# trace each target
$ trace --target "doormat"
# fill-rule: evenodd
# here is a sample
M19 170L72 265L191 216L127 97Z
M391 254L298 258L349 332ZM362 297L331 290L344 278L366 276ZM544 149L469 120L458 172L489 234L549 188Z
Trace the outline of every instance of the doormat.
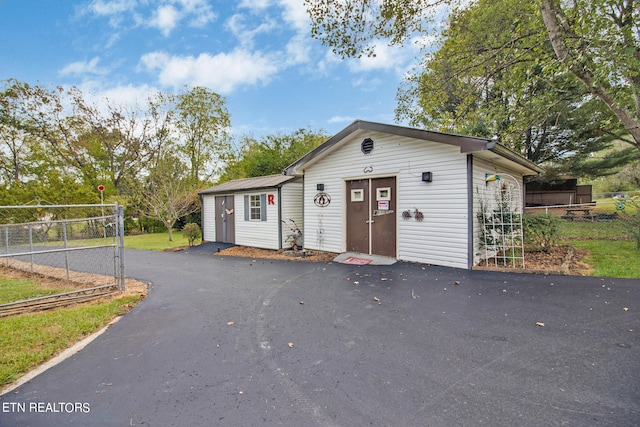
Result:
M346 264L361 265L365 265L370 263L373 261L370 259L359 258L353 257L348 257L341 261L341 263Z

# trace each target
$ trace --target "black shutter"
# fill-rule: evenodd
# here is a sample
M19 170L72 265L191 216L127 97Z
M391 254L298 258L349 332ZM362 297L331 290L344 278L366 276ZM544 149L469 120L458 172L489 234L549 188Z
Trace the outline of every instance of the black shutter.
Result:
M265 195L264 193L260 195L260 213L261 221L267 221L267 200L266 193Z

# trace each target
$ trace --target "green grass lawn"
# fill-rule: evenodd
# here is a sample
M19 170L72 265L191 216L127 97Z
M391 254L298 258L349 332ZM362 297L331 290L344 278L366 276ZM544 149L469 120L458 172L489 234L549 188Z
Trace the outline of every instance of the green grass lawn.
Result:
M168 233L149 233L125 236L125 248L147 250L161 250L184 246L188 246L188 239L183 235L182 231L174 231L172 234L173 241L169 241ZM113 235L112 237L87 239L70 239L67 245L76 247L87 246L114 245L115 241ZM55 246L53 247L63 246L63 241L49 241L51 242L38 243L37 246Z
M16 301L61 293L73 290L72 288L66 288L62 287L58 288L41 288L37 281L21 279L8 279L0 276L0 304L3 304Z
M594 268L594 275L599 276L630 278L640 278L640 250L636 249L636 242L629 237L629 224L621 220L615 220L610 222L570 221L560 221L559 226L560 243L568 243L577 248L586 249L590 254L584 261Z
M590 254L584 261L595 268L594 275L599 276L628 278L640 278L640 250L636 249L636 243L633 241L590 240L572 240L571 243L574 247L588 250Z
M147 250L161 250L183 246L188 246L188 239L184 237L182 231L175 231L172 233L173 241L169 241L168 232L160 233L154 233L135 235L131 235L125 236L125 248Z
M574 221L559 221L559 235L562 240L616 240L628 238L627 227L623 221L619 220L615 220L610 222Z
M600 199L596 200L596 205L595 210L599 213L610 213L619 212L617 206L620 202L612 198L608 198L606 199Z

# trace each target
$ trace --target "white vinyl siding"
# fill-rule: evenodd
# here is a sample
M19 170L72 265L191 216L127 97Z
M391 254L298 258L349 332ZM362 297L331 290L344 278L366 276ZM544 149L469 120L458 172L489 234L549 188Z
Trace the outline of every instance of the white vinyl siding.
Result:
M468 224L466 155L460 153L459 147L437 143L433 143L381 133L359 131L352 134L330 153L315 162L305 170L305 201L305 248L344 253L346 247L345 202L345 185L346 180L392 176L397 177L397 213L397 253L400 260L428 263L461 268L468 268ZM313 198L317 192L316 185L321 183L325 185L325 192L331 196L331 204L323 209L315 206ZM402 219L402 210L414 211L417 207L424 215L424 221L418 222L413 218L407 220ZM373 139L375 147L371 154L365 156L360 149L360 145L365 136ZM433 183L422 182L422 172L433 172Z
M288 247L290 246L289 242L285 242L291 231L288 225L295 226L290 220L291 218L302 232L304 228L302 210L302 191L303 189L301 181L295 183L288 183L281 188L281 219L287 223L287 225L281 222L282 234L282 247Z
M216 228L215 195L204 195L202 198L202 215L201 213L202 223L203 241L216 242Z
M255 191L242 193L236 193L234 196L235 213L236 217L235 224L235 243L238 245L277 250L279 248L279 231L280 225L278 211L278 188L273 188L256 193ZM255 220L245 221L245 207L244 196L256 195L260 196L262 194L268 195L272 194L274 198L274 204L268 204L264 207L266 215L266 220Z

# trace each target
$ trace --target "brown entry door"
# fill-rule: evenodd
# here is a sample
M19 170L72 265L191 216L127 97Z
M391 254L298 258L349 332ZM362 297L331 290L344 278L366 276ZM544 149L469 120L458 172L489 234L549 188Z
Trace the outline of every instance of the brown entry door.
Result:
M234 196L215 196L216 206L216 240L219 242L235 244L235 225Z
M396 257L396 181L395 177L348 181L346 194L347 216L347 251L387 256Z

